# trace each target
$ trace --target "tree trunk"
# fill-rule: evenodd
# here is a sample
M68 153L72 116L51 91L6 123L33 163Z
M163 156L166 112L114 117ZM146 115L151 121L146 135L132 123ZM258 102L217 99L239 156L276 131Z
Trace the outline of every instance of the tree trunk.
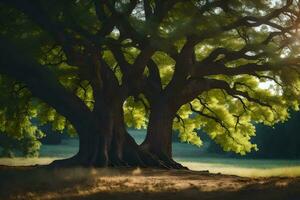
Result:
M82 121L73 125L77 128L77 132L81 131L85 132L78 135L82 135L85 137L79 137L80 142L79 151L74 157L68 159L60 160L53 162L52 166L59 167L79 165L83 166L106 167L111 166L115 167L124 166L145 166L139 155L139 147L132 137L127 133L123 117L122 102L116 103L117 102L109 104L97 104L104 108L99 109L101 112L94 113L94 120ZM85 129L82 129L82 125L86 123Z
M71 158L62 160L54 161L51 166L57 167L80 166L84 166L88 167L92 166L97 167L151 167L171 169L186 169L185 167L175 162L172 158L171 140L172 120L173 119L167 111L163 112L158 108L153 111L150 118L149 127L146 140L142 146L139 146L131 136L127 132L124 122L122 105L118 104L103 110L100 117L95 116L93 120L86 120L73 124L77 129L77 131L85 131L79 133L80 138L79 152Z
M70 158L61 160L57 160L52 163L51 166L56 167L83 166L88 167L90 166L105 167L108 165L109 159L107 153L108 148L105 141L104 135L102 131L101 124L97 123L100 122L96 118L92 119L87 119L74 123L72 123L78 133L79 137L79 149L77 154Z
M113 125L113 134L109 156L111 165L114 166L133 166L146 167L147 165L147 160L145 160L145 157L141 151L139 146L128 132L127 133L126 127L124 122L123 103L124 102L119 102L118 104L114 106Z
M149 121L146 138L142 145L143 146L151 152L159 157L164 156L172 157L172 126L174 115L168 108L162 105L156 105L151 107L150 115L149 117Z
M172 155L172 127L174 118L176 113L175 109L171 109L168 104L159 102L160 103L155 103L151 105L148 127L146 137L140 148L150 152L154 156L160 160L167 168L186 169L187 168L178 163L173 160Z

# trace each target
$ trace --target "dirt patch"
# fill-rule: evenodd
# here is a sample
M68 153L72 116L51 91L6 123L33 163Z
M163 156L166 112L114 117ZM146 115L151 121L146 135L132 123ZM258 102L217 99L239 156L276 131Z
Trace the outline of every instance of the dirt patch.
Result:
M113 199L154 200L198 199L253 199L257 200L264 199L277 199L300 200L300 178L277 177L269 178L249 178L217 174L213 174L203 171L169 170L147 169L92 169L80 168L58 169L48 169L40 167L6 167L2 166L0 169L0 199L53 199L57 200L66 199L103 199L108 200Z

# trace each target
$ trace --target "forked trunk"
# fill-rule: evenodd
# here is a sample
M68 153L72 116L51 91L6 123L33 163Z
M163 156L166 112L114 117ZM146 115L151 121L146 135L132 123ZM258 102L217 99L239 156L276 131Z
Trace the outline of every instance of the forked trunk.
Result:
M82 124L86 123L87 125L83 133L79 134L80 144L78 153L72 158L54 162L51 166L72 166L76 165L83 166L106 167L130 167L134 166L145 167L154 167L172 169L184 169L186 168L172 160L171 138L172 122L173 117L165 109L165 112L160 112L162 108L157 108L151 115L149 124L150 128L148 132L146 142L141 148L127 132L124 122L122 103L102 109L107 113L102 112L101 117L95 117L95 119L88 122L80 122L79 126L82 127ZM148 145L148 149L144 147Z

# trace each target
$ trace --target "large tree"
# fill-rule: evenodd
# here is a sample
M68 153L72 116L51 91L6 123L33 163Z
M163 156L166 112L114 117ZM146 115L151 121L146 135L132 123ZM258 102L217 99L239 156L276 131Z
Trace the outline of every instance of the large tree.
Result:
M179 131L180 140L200 146L201 141L195 130L202 129L225 150L244 154L256 148L255 144L251 144L250 138L255 135L255 122L271 126L288 118L290 109L298 110L299 100L299 77L300 51L298 30L300 19L299 1L295 0L280 1L204 0L81 0L74 1L10 0L1 0L0 59L1 86L0 125L1 131L16 138L23 138L28 134L34 139L40 135L39 126L50 122L54 129L78 134L80 142L78 153L72 158L54 162L54 166L76 165L95 166L150 166L170 168L183 168L172 159L172 129ZM139 146L127 132L126 127L147 128L146 140Z

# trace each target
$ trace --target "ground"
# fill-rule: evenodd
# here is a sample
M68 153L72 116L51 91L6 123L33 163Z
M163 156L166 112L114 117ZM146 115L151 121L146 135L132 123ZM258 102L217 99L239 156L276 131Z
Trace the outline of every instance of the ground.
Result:
M120 199L124 200L153 200L200 199L206 200L223 199L233 200L238 199L249 200L247 199L264 200L268 199L277 200L300 200L300 177L279 177L257 178L251 178L228 175L214 174L204 171L170 170L146 169L94 169L80 168L58 169L49 169L42 167L14 167L0 166L0 199L6 200L15 199L49 199L53 200L74 199L86 200L95 199L116 200Z

